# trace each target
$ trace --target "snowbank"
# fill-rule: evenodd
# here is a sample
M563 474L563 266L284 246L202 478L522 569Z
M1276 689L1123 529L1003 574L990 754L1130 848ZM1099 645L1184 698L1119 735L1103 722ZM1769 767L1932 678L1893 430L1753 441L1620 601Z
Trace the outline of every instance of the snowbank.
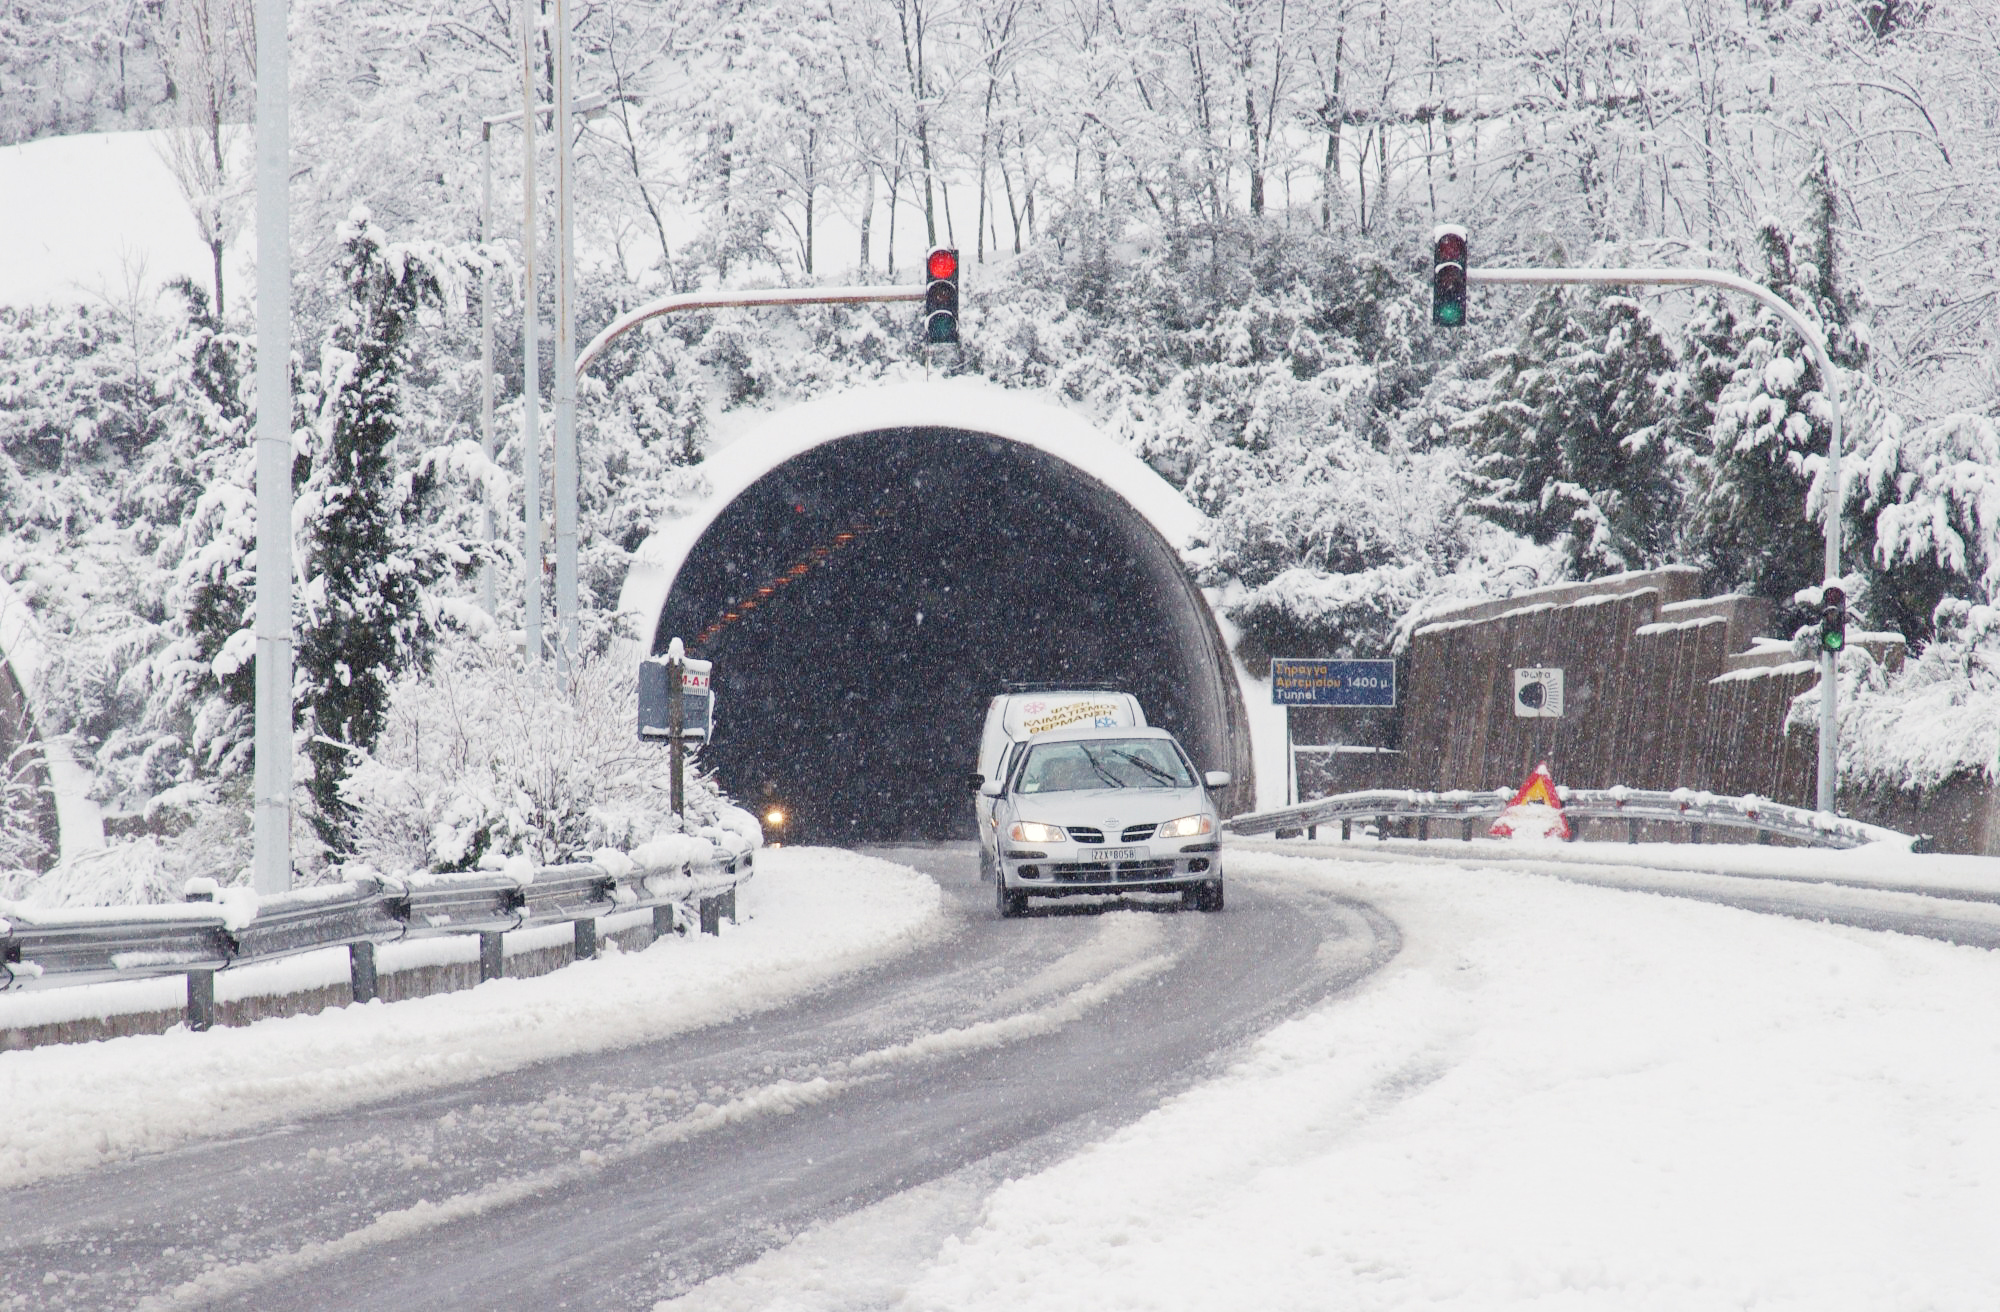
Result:
M1403 956L1360 993L1279 1028L1232 1071L1056 1169L1000 1188L978 1230L945 1246L906 1304L932 1308L1507 1307L1977 1308L2000 1279L2000 1113L1989 1093L2000 1073L2000 1036L1989 1016L2000 960L1990 953L1485 872L1355 866L1246 853L1237 869L1332 886L1368 899L1397 919L1407 938Z
M930 879L904 867L845 852L785 847L760 854L757 878L743 888L744 923L720 936L666 940L643 952L607 954L536 979L494 981L472 990L391 1004L376 1003L199 1034L186 1031L0 1054L0 1188L286 1119L457 1084L564 1055L641 1043L751 1013L816 989L836 976L913 947L942 926L941 891Z

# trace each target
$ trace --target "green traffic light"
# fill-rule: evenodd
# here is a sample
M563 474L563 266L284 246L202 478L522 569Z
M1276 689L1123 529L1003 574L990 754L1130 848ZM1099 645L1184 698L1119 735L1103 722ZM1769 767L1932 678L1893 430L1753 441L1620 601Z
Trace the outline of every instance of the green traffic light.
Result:
M1845 644L1844 632L1836 629L1823 629L1820 638L1822 649L1831 652L1837 652L1843 649Z
M1435 306L1434 320L1442 326L1460 326L1464 322L1465 308L1462 303L1444 302Z

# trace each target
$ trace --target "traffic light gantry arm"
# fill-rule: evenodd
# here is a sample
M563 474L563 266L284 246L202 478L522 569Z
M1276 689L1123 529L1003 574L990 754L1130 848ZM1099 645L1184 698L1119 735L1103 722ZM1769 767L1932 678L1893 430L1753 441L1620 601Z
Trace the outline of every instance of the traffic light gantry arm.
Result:
M926 298L926 286L903 286L773 289L724 289L667 295L622 314L595 336L578 355L574 373L579 379L612 342L644 321L678 311L754 306L814 304L853 304L883 302L920 302Z

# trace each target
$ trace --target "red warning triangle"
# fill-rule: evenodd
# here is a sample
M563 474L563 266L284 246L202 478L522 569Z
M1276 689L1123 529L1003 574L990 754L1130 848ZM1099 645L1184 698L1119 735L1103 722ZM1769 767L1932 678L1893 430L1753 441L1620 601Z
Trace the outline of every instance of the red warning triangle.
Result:
M1543 760L1535 767L1508 805L1517 806L1532 803L1539 803L1559 811L1563 808L1548 762Z
M1489 835L1495 837L1545 837L1569 840L1572 835L1548 762L1543 760L1534 769L1503 812L1490 828Z

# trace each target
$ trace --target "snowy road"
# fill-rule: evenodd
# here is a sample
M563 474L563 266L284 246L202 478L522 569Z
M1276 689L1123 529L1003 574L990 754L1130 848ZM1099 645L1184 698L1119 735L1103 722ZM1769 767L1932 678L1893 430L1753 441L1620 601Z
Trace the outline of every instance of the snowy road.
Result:
M1379 968L1400 946L1394 924L1360 901L1308 884L1239 887L1225 916L1077 907L1000 923L967 847L887 853L935 874L953 905L950 933L911 955L822 992L803 1004L652 1044L546 1062L477 1083L196 1145L10 1191L0 1257L0 1307L504 1308L631 1307L684 1291L818 1223L981 1163L1013 1174L1045 1167L1222 1068L1220 1060L1247 1039Z

